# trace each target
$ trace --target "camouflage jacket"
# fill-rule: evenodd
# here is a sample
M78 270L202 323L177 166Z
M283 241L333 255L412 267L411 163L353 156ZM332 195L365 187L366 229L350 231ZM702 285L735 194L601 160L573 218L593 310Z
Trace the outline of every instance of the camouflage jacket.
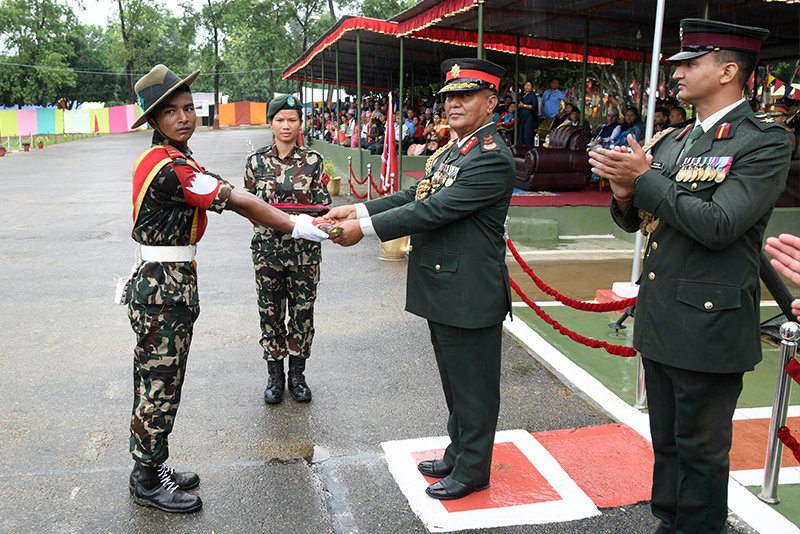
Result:
M133 239L140 244L158 246L182 246L190 244L197 205L196 196L188 201L184 191L185 173L177 162L165 165L157 173L147 189L131 234ZM143 262L131 279L127 294L129 302L154 305L184 303L190 305L198 305L196 262ZM216 191L201 201L204 209L220 213L224 210L231 193L232 186L220 177L206 171L206 175L218 180L220 184ZM191 151L187 150L183 153L187 159L191 159Z
M246 162L244 184L247 190L269 203L287 203L327 205L331 203L330 195L321 180L324 171L323 158L319 153L304 147L297 146L285 159L278 157L277 148L275 144L262 148L249 155ZM252 250L270 254L270 262L286 266L317 264L321 262L321 245L310 241L293 239L289 234L256 224L251 245Z

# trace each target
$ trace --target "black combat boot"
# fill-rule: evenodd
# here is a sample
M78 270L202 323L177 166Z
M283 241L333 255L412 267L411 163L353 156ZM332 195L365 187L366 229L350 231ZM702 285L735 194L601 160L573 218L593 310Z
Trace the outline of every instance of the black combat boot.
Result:
M167 512L178 513L187 513L199 510L202 506L202 502L199 496L183 491L174 481L168 467L163 464L157 467L137 466L137 475L134 479L131 492L134 502L142 506L153 507Z
M181 490L187 490L192 489L198 486L200 482L200 478L196 473L190 472L177 472L165 463L159 466L159 468L163 468L168 471L173 481ZM129 478L129 486L131 491L133 491L135 480L139 477L140 471L140 465L136 462Z
M304 373L306 361L304 358L290 357L288 381L291 394L295 401L300 402L307 402L311 400L312 394L310 389L305 381Z
M268 382L264 394L264 399L267 404L276 404L282 401L285 389L286 379L284 371L284 359L276 361L267 361L268 369Z

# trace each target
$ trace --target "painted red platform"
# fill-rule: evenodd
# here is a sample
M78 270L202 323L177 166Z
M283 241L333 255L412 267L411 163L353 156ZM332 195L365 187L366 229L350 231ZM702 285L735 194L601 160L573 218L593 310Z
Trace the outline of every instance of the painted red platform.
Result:
M653 455L651 444L628 426L619 423L592 427L536 433L532 434L550 453L567 473L594 502L600 508L616 507L649 500L652 482Z
M758 469L763 469L764 465L769 429L769 419L742 419L733 421L733 432L732 447L730 455L730 471ZM784 447L781 465L784 467L800 465L788 449ZM787 425L795 436L800 435L800 417L789 417L787 421Z
M543 195L528 194L514 195L513 194L510 205L527 207L534 206L608 206L611 199L611 191L602 191L584 190L582 191L569 191L559 192L554 195L552 193Z
M488 489L474 493L464 498L441 502L448 512L454 512L524 505L557 500L562 498L513 442L494 444L491 471L491 484ZM423 451L412 454L415 463L428 459L443 457L444 449L439 450ZM426 476L425 478L430 485L438 479Z

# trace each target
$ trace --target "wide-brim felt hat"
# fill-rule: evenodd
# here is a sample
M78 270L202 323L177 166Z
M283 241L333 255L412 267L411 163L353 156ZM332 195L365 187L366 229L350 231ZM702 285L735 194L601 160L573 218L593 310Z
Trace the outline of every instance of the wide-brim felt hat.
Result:
M766 40L770 33L767 29L756 27L738 25L725 22L703 19L690 18L681 20L680 25L681 50L665 60L670 63L677 63L723 49L735 50L756 55L760 53L762 43Z
M445 84L438 92L439 94L455 92L466 92L484 89L499 90L501 78L506 71L503 67L487 60L472 58L452 58L442 62L441 67L446 79Z
M134 89L138 96L143 113L131 126L132 129L137 128L145 123L157 106L182 85L190 86L200 74L200 70L195 71L184 79L178 76L163 64L158 64L136 82Z

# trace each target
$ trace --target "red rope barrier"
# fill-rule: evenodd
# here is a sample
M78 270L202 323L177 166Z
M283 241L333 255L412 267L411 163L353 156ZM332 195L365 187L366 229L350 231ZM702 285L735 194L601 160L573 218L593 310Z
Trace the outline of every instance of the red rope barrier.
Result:
M632 357L636 355L635 348L611 344L607 342L588 338L566 328L551 317L530 299L515 282L510 276L509 281L512 288L520 297L536 314L560 333L577 342L592 348L602 348L610 354L625 357Z
M348 182L350 189L351 193L359 200L363 200L367 198L367 194L365 193L361 196L354 188L352 182Z
M792 358L785 367L787 374L800 384L800 363L796 358Z
M534 282L539 289L548 295L552 296L559 302L569 307L583 311L602 312L621 310L629 307L635 305L637 298L632 298L606 303L593 303L577 300L563 295L553 288L544 282L537 276L520 255L510 238L506 241L510 252L522 269Z
M791 432L788 427L783 426L778 429L777 436L780 440L793 454L795 459L800 462L800 443L798 443L797 439L792 436Z
M356 177L351 162L350 167L350 172L351 180L356 182L356 184L361 185L365 184L367 180L367 176L362 180L359 181Z
M374 191L380 196L384 195L390 192L391 188L392 187L383 188L378 185L375 183L371 172L368 176L370 183L373 188Z

